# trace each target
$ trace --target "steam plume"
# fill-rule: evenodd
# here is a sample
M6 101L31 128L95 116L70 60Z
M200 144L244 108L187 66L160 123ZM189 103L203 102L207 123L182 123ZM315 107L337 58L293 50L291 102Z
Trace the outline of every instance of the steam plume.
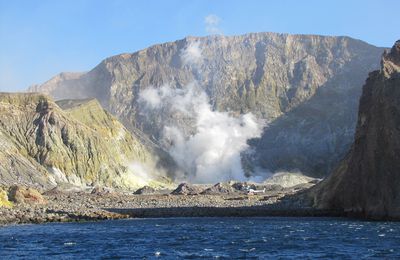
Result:
M200 48L200 43L198 42L191 42L187 47L183 49L181 53L181 57L183 64L188 65L197 65L201 62L202 58L202 51Z
M248 149L247 139L260 137L263 126L251 113L245 114L235 118L227 112L214 111L211 106L209 98L203 89L195 81L182 88L176 88L170 85L164 85L158 88L151 86L140 92L139 100L145 108L169 116L169 123L164 126L161 141L178 164L185 171L187 180L198 183L210 183L234 179L239 180L245 180L244 172L241 163L241 153ZM200 74L199 64L203 61L202 52L199 41L190 42L181 52L181 57L183 64L192 66ZM217 20L209 19L210 24L218 24Z
M169 145L168 149L171 155L179 165L188 175L187 177L189 181L197 183L211 183L221 181L225 181L233 179L238 180L244 180L245 178L241 163L240 153L248 148L247 139L254 138L261 136L262 126L251 113L245 114L237 118L230 115L226 112L213 111L209 103L209 99L205 92L195 82L187 86L183 89L174 89L167 85L163 86L158 89L151 87L141 92L141 99L150 109L167 110L181 115L195 122L195 132L187 137L185 126L178 123L164 127L163 136L163 141Z
M214 14L209 14L211 15L207 15L204 19L204 22L206 26L206 31L207 33L215 35L216 34L222 34L222 32L219 27L219 24L221 20L221 18Z

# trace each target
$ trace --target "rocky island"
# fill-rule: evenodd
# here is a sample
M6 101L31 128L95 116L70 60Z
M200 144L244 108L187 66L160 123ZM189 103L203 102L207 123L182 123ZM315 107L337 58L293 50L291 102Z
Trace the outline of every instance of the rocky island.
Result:
M364 218L400 220L399 193L399 118L398 94L400 66L400 41L396 43L390 51L383 54L380 69L370 73L361 95L357 121L355 115L362 81L367 71L377 68L379 53L383 50L346 37L294 36L268 33L231 37L188 38L177 42L154 46L133 54L124 54L107 59L89 73L62 74L40 86L34 86L29 89L45 93L0 93L0 224L111 219L135 217L238 216L355 216ZM179 180L195 178L197 172L207 166L201 161L214 153L207 150L191 164L180 160L176 142L181 140L186 146L199 127L198 118L188 117L187 111L173 110L175 104L157 111L141 111L146 104L141 103L142 89L149 85L158 85L160 89L151 90L151 104L157 106L173 88L160 87L171 79L166 75L173 76L178 92L195 77L204 92L210 94L210 106L214 109L210 115L225 118L231 127L242 126L249 121L237 121L238 116L248 111L266 122L260 138L248 139L227 162L239 163L238 170L247 181L225 181L214 184L179 184ZM201 48L204 60L187 63L185 53L192 44ZM165 129L171 129L171 124L179 124L180 139L165 139ZM256 182L250 179L261 176L268 179ZM235 49L245 54L243 59L238 58ZM221 64L221 60L230 61L231 68ZM330 105L334 105L338 110L333 113ZM302 173L292 173L293 169L300 169ZM224 52L225 57L215 57ZM278 173L281 168L286 174Z

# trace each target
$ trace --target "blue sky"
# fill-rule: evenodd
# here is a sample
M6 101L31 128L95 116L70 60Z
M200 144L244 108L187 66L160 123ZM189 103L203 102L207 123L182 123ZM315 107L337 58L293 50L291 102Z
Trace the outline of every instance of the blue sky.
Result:
M389 47L400 37L398 14L400 4L398 0L365 0L361 1L343 0L330 1L318 0L279 0L274 1L262 0L235 1L231 0L184 0L178 1L168 0L112 0L35 0L0 0L0 91L22 91L31 84L44 82L61 71L87 71L94 67L104 58L124 52L134 52L153 44L180 39L188 35L200 36L215 32L231 35L265 31L304 34L345 35L360 39L378 46Z

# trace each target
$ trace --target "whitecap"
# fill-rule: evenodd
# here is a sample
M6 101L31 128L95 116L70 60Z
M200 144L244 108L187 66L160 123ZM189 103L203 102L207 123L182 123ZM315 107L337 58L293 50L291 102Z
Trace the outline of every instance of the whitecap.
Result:
M257 250L255 248L251 248L249 249L239 249L239 251L245 252L249 252Z

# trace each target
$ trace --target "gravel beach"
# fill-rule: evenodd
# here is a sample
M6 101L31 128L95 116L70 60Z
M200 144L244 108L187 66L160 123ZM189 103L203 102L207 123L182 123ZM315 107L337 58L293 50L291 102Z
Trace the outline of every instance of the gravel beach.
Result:
M292 195L303 189L288 189L268 190L260 194L248 194L244 192L232 192L225 194L203 195L172 195L169 191L161 193L140 195L117 192L47 192L42 195L45 203L15 203L12 208L0 207L0 225L31 223L86 221L93 221L111 219L155 217L212 217L222 216L226 217L233 216L314 216L333 215L329 213L315 210L298 200L291 199Z

